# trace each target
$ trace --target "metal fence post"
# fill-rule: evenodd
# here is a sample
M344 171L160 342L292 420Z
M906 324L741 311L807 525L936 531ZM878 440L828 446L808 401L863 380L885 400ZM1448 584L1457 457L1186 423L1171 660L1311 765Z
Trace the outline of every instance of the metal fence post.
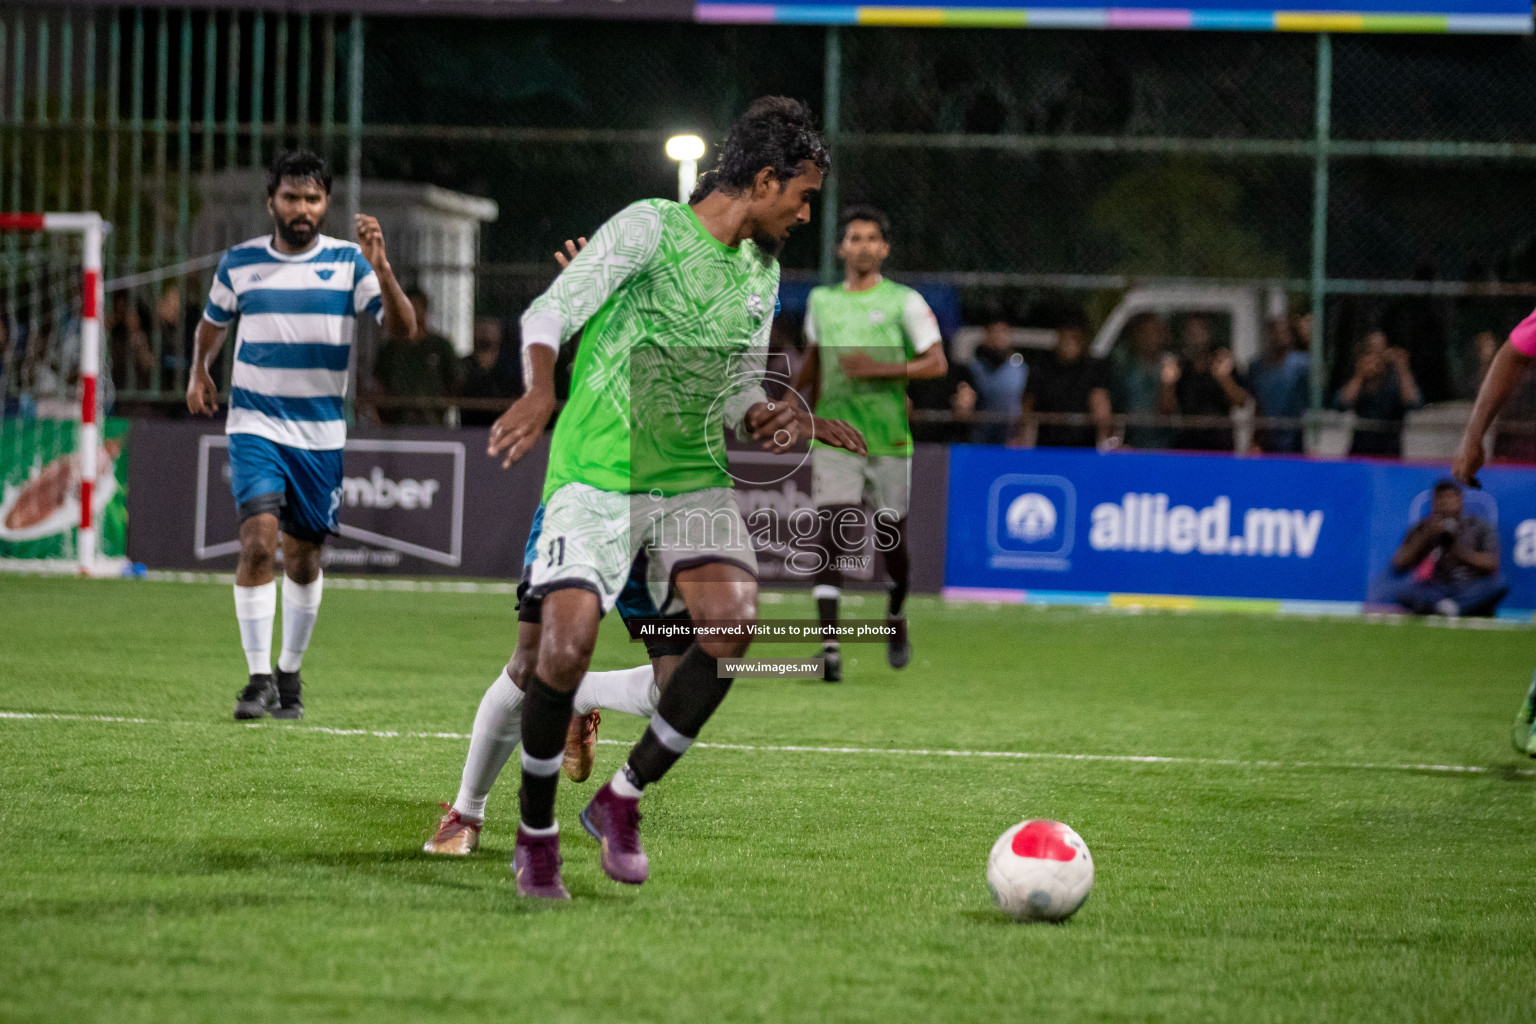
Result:
M224 146L224 166L227 171L238 167L238 141L241 52L240 11L231 9L227 17L226 44L227 48L225 129Z
M336 59L335 14L326 14L322 23L322 43L321 116L320 135L321 147L320 154L334 167L335 155L333 151L336 92Z
M263 131L265 75L265 52L266 48L265 15L258 10L253 17L251 86L250 99L250 166L257 169L264 167L263 150Z
M347 222L342 233L344 237L352 236L355 217L360 211L363 108L362 104L364 43L363 39L364 23L362 14L353 12L349 35L350 48L348 70L348 173ZM361 361L355 356L352 361L352 380L347 392L345 407L346 419L349 425L355 423L355 398L358 387L358 369Z
M1314 411L1322 409L1328 377L1325 308L1327 285L1327 226L1331 121L1332 55L1331 37L1327 32L1318 34L1316 80L1315 130L1313 146L1314 181L1311 268L1312 333L1310 359L1310 404Z
M842 52L839 26L831 25L825 31L824 126L827 144L833 151L833 162L824 182L821 197L821 227L819 273L822 283L831 283L836 277L836 227L838 216L838 163L837 142L840 131L841 75Z

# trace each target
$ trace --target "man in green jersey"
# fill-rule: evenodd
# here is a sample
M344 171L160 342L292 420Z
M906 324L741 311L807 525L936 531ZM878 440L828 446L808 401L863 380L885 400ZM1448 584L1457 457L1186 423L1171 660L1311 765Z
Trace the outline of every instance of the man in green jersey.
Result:
M890 665L902 669L911 658L903 605L908 590L909 564L906 535L912 443L907 414L906 381L943 376L948 371L937 321L918 292L882 277L881 269L890 252L888 217L871 205L846 208L839 220L839 256L845 264L845 279L840 285L816 287L810 294L805 323L809 354L797 377L796 388L812 402L818 415L847 421L865 436L869 453L860 455L816 444L812 453L812 495L820 524L819 567L813 592L824 630L825 680L841 681L840 646L829 630L836 625L844 568L864 556L862 501L870 507L875 548L883 553L890 584L887 617L893 631L886 647Z
M774 96L756 101L732 127L722 152L716 190L690 206L653 199L635 203L610 219L522 318L527 393L492 426L489 449L510 464L535 443L554 409L553 371L557 347L582 328L571 395L553 435L538 550L529 572L530 594L542 602L538 647L522 702L520 820L513 862L520 895L564 899L554 801L575 690L587 670L601 616L615 604L638 552L647 551L652 593L662 614L685 607L695 623L736 623L736 630L700 634L675 667L648 727L625 764L582 811L581 823L602 845L602 869L613 879L638 885L649 873L638 830L640 794L686 751L729 690L716 659L743 655L758 610L754 550L731 493L722 433L729 426L777 451L811 434L862 453L863 441L851 427L813 419L794 403L768 401L761 384L778 283L777 250L793 227L804 222L830 160L804 105Z

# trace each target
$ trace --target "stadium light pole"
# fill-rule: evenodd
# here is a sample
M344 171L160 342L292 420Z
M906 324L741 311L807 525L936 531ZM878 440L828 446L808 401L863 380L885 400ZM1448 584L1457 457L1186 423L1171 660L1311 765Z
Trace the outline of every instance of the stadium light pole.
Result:
M698 135L676 135L668 139L665 146L667 156L678 163L678 175L679 203L686 203L694 188L698 177L698 162L705 152L705 143Z

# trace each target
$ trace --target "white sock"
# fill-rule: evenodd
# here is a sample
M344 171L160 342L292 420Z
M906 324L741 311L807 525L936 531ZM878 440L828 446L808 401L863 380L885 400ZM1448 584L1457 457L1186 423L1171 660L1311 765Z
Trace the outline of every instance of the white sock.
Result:
M484 694L475 717L471 740L461 780L461 787L453 806L464 817L483 820L487 796L504 766L521 739L521 707L523 696L504 669Z
M598 707L648 718L654 713L659 695L655 682L654 671L650 663L630 669L587 673L582 679L574 698L574 714L585 715Z
M300 584L285 576L282 589L283 630L282 647L277 667L284 672L298 672L312 635L322 597L323 572L319 572L311 584Z
M520 829L527 834L538 837L557 835L559 834L559 827L557 822L546 828L533 828L520 821Z
M277 590L275 580L266 584L254 587L233 586L235 607L243 647L248 663L248 672L253 675L272 673L271 658L272 633L277 601Z
M617 795L630 799L639 799L642 795L642 791L631 783L622 766L615 774L609 783Z

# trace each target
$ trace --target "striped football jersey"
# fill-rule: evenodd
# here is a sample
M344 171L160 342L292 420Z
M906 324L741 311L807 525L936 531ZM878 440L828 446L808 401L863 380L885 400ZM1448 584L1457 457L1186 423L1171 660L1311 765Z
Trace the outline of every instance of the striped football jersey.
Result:
M344 406L356 316L365 313L382 322L382 303L379 279L356 243L321 235L305 253L290 255L275 250L265 236L229 248L219 263L203 318L222 328L239 314L226 433L253 433L290 447L314 450L340 449L345 443Z

